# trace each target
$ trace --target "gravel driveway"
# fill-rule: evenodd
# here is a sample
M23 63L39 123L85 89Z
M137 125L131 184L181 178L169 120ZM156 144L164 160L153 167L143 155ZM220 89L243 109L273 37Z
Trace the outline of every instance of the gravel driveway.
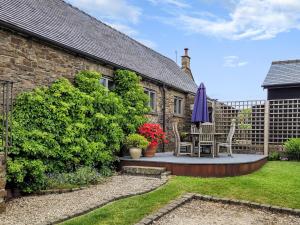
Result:
M211 202L196 200L194 200L178 208L166 215L156 222L155 225L197 225L201 224L210 225L227 225L231 224L238 225L300 225L300 218L295 216L277 213L255 209L244 206L240 206Z
M18 198L8 202L5 213L0 214L0 225L24 225L47 224L54 222L72 215L84 212L112 200L117 197L145 192L160 186L166 181L159 178L136 176L118 175L113 177L108 182L90 187L86 189L62 194L53 194L38 196L30 196Z

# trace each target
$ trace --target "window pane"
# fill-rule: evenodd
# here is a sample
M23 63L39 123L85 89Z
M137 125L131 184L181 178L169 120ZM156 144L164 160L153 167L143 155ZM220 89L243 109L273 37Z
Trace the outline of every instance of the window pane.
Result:
M150 92L150 106L153 111L155 110L155 93L154 92Z
M106 83L106 79L105 78L101 78L100 81L100 82L104 87Z
M113 90L115 86L113 81L111 80L107 80L108 85L108 89L111 90Z
M174 114L182 114L183 111L182 106L183 108L182 100L181 98L175 96L174 99Z
M181 114L182 112L182 100L180 99L178 99L178 114Z

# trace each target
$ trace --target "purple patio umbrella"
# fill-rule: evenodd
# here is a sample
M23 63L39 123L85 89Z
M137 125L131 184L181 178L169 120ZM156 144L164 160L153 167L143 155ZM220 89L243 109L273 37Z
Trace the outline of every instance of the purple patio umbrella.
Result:
M194 102L194 106L192 114L192 123L196 123L198 127L201 123L209 122L208 106L207 103L206 89L203 83L201 83L197 91Z

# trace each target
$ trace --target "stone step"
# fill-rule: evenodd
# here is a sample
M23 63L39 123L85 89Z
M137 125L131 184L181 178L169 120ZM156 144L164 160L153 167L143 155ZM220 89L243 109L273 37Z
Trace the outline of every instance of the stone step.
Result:
M136 166L123 166L122 169L123 173L134 175L147 175L158 176L166 172L166 168L164 167L154 167Z

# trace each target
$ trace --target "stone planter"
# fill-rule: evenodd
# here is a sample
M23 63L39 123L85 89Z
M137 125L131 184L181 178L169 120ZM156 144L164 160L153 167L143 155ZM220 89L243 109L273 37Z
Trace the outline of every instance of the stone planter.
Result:
M130 155L132 159L139 159L141 156L142 150L139 148L138 148L132 147L134 148L130 148L129 151Z
M155 146L149 145L147 149L145 150L144 155L146 157L153 157L155 154L157 150L158 146L157 145Z

